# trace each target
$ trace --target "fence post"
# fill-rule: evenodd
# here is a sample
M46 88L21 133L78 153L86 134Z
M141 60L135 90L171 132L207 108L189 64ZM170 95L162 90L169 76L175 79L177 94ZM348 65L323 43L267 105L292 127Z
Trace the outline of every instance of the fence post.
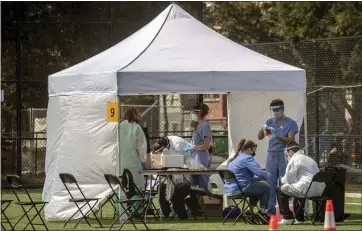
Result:
M17 5L16 16L16 128L17 126L16 133L16 142L17 148L16 157L17 175L21 176L22 168L22 150L21 152L22 147L21 142L22 144L22 124L21 111L22 107L21 100L21 75L20 71L21 59L20 54L21 56L21 50L20 52L21 47L20 42L21 44L20 35L20 29L19 4L20 4L18 1Z
M320 166L320 162L319 143L320 135L319 116L319 91L317 91L316 94L315 98L316 104L316 133L315 142L316 160L318 167ZM312 40L314 48L313 51L313 73L314 77L315 85L318 86L318 81L316 65L317 60L316 59L317 41L313 40L313 42Z

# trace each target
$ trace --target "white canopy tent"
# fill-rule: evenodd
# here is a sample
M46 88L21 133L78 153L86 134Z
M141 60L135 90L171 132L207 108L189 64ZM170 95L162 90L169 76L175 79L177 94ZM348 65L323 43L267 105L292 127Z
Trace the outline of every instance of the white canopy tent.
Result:
M107 122L107 105L109 101L117 101L119 95L156 94L228 93L229 119L229 140L230 154L240 138L245 137L256 140L257 131L270 115L268 105L273 98L282 98L286 103L287 112L290 117L296 118L300 128L306 109L306 84L305 71L264 56L235 43L210 29L175 4L171 4L151 22L128 38L105 51L79 64L49 76L49 100L47 122L46 178L42 198L50 203L45 207L46 220L57 220L69 218L76 209L74 205L68 202L69 197L59 178L59 173L66 172L75 176L88 197L104 198L110 192L103 176L106 173L117 173L118 140L117 129L118 124ZM257 153L266 152L262 146ZM258 155L259 160L263 162L263 155Z

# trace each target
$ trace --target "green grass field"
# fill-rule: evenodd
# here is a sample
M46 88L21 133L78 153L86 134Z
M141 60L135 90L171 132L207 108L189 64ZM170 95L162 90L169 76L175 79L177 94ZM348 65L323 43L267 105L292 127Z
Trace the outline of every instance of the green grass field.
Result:
M208 220L201 218L197 220L190 218L184 221L177 220L163 219L163 222L156 221L150 218L147 223L150 229L153 230L161 229L165 230L266 230L269 228L265 225L247 225L241 220L235 225L230 224L221 225L221 218L212 218ZM362 230L362 214L361 199L359 198L354 199L350 198L346 198L345 213L351 214L351 217L347 219L342 223L337 223L337 230ZM103 210L103 219L100 220L105 227L101 229L94 219L91 219L92 227L89 227L86 223L82 222L77 228L77 230L108 230L112 220L112 208L107 205ZM291 226L279 226L279 230L323 230L323 223L313 227L310 221L306 221L303 224ZM6 212L13 225L22 214L21 207L12 203ZM63 229L64 221L57 222L45 222L50 230L72 230L74 226L75 222L68 224L67 229ZM15 200L15 198L10 190L2 190L2 199L10 199ZM41 199L41 190L30 190L32 196L36 201ZM15 230L22 230L27 222L26 217L16 226ZM133 225L125 225L121 230L134 230ZM144 229L144 226L136 223L138 229ZM37 225L36 230L44 230L44 227L38 226ZM114 226L113 229L118 229L119 226ZM3 225L8 229L7 223ZM25 199L25 194L21 196ZM27 230L31 229L30 225ZM34 223L38 223L38 219L37 221Z

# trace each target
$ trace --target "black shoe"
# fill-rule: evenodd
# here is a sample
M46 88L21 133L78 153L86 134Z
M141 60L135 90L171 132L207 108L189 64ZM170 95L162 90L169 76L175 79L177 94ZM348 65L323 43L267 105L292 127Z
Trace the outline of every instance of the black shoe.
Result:
M243 215L243 216L247 223L252 224L257 224L259 223L255 220L256 216L255 218L255 212L254 214L249 210L247 210Z
M263 213L259 210L255 215L259 222L260 223L264 225L267 225L269 222L270 217L269 217L264 213Z

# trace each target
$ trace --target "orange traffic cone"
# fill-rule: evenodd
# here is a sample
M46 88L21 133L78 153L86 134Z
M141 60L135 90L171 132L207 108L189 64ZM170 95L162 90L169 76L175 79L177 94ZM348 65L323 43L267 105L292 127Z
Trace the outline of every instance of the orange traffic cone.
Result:
M326 205L325 213L324 230L327 231L332 231L336 230L335 220L334 213L333 205L332 200L327 200Z
M269 230L278 230L278 223L277 216L275 215L273 215L270 217Z

